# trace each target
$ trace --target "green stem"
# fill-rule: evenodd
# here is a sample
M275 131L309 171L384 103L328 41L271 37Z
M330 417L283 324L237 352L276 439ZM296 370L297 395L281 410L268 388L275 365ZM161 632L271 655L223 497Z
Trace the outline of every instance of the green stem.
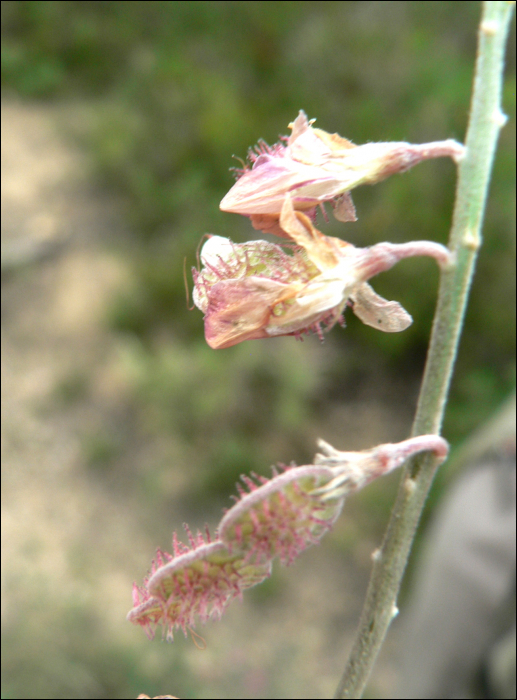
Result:
M412 432L413 435L439 433L441 426L475 264L481 241L481 228L494 154L499 133L506 120L501 110L501 95L506 41L514 3L499 0L484 2L478 38L478 49L471 107L466 142L466 154L459 166L457 190L449 246L455 254L455 261L441 276L438 300L424 375ZM423 453L408 461L383 543L375 555L373 569L357 634L344 674L336 692L335 698L360 698L392 619L397 613L397 597L414 536L438 463L431 453Z

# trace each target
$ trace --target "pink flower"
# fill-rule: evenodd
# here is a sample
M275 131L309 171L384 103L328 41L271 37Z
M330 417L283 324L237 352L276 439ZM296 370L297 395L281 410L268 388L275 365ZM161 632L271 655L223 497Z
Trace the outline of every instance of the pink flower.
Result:
M291 135L271 148L262 142L256 149L248 154L251 165L251 169L245 169L237 181L220 203L221 210L250 216L255 228L283 236L278 220L286 195L290 194L295 209L313 214L317 206L325 202L333 202L335 218L342 221L355 220L355 212L349 191L362 184L373 184L393 174L407 170L423 160L447 156L458 162L464 154L464 147L453 140L448 140L417 145L402 142L372 143L358 146L336 134L330 134L314 127L301 110L294 123L289 125L292 131Z
M201 252L202 270L193 270L194 284L194 303L205 315L205 336L208 344L215 349L229 347L245 340L314 332L321 336L324 329L329 329L337 322L341 322L344 309L348 304L363 322L386 332L399 332L411 324L411 318L398 303L388 301L377 295L366 282L375 275L390 268L403 258L419 255L433 256L443 267L450 262L451 257L447 249L437 243L422 241L401 244L381 243L368 248L358 248L339 239L324 236L303 213L295 212L288 194L284 199L279 221L281 227L297 245L288 254L280 246L262 241L234 244L226 238L213 236L206 242Z

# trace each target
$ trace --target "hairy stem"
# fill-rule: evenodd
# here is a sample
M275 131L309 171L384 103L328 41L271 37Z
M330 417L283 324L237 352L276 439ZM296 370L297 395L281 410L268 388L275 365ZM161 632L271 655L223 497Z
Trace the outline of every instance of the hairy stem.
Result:
M470 287L478 251L481 244L481 227L495 149L499 132L506 120L501 110L501 93L503 77L505 46L514 3L499 0L484 2L478 38L478 49L465 155L459 166L457 190L449 246L456 262L442 271L438 299L424 376L412 431L413 435L439 433L441 426ZM391 621L397 613L397 597L414 536L429 489L439 462L432 453L422 453L408 460L382 547L375 553L373 569L357 634L344 674L336 692L335 698L360 698Z

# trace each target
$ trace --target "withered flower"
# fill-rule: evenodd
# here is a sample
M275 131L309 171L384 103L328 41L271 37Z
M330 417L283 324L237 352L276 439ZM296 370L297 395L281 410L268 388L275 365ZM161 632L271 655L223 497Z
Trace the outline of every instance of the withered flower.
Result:
M450 255L446 248L434 242L418 241L401 244L381 243L368 248L357 248L351 244L322 234L303 213L294 211L291 199L289 194L285 198L279 220L282 229L296 245L288 253L277 245L263 241L235 244L225 238L213 236L205 244L201 252L202 270L193 270L194 283L194 303L205 313L205 336L208 344L215 349L229 347L245 340L288 335L300 336L305 333L314 332L321 336L323 331L342 321L343 311L348 304L363 322L386 332L398 332L410 325L412 319L397 302L390 302L377 295L367 283L371 277L390 268L403 258L421 255L434 257L442 267L449 263Z
M464 154L464 146L453 140L448 140L415 145L404 142L370 143L358 146L336 134L330 134L314 127L301 110L295 121L289 125L292 134L271 147L262 142L247 154L251 167L245 168L237 181L220 203L221 210L249 216L255 228L278 235L285 235L278 221L286 195L290 194L294 209L303 211L313 217L316 207L326 202L332 202L335 217L341 221L355 220L355 211L349 192L361 184L373 184L395 173L403 172L424 160L440 157L450 157L457 163Z

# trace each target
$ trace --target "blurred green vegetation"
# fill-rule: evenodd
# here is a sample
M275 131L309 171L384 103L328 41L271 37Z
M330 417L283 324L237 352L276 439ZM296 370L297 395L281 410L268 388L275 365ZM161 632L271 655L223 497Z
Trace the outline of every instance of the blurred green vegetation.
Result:
M376 378L405 382L412 392L423 367L436 296L438 274L429 260L408 261L372 283L380 295L399 300L416 320L405 333L379 334L348 316L349 329L335 329L327 338L323 355L315 338L298 344L293 338L245 343L223 351L211 351L203 341L201 313L186 311L183 265L195 265L195 251L204 232L227 236L238 242L257 236L246 218L219 212L219 201L232 184L233 154L242 157L260 137L273 144L301 108L322 128L359 142L396 140L422 142L451 137L463 140L467 119L480 6L478 2L114 2L20 1L2 3L2 93L27 99L81 104L85 118L69 128L85 148L99 186L119 197L125 208L130 236L105 242L132 268L131 283L114 299L107 322L120 339L122 360L132 383L131 427L151 441L172 434L191 457L192 484L187 490L189 505L203 513L209 499L225 504L238 474L252 470L268 473L268 465L275 461L306 460L313 451L311 425L324 426L329 406L360 395L374 369ZM483 247L473 288L444 430L446 437L457 444L492 412L515 385L514 269L515 241L515 48L511 37L503 103L511 124L502 132L486 215ZM361 245L415 238L447 241L454 195L455 172L452 163L442 160L425 164L376 186L355 191L358 223L319 222L323 231ZM98 473L117 458L125 436L86 435L85 460ZM87 380L72 378L61 387L61 402L82 396ZM157 475L136 474L151 494L162 489L165 478L158 467ZM114 698L121 683L109 680L114 665L99 674L101 687ZM394 407L415 401L402 393L388 398ZM132 659L120 659L126 681L132 670ZM177 688L173 690L195 697L196 688ZM53 697L72 695L73 690L64 686ZM140 675L131 681L134 688L145 687ZM165 457L162 473L171 468Z

